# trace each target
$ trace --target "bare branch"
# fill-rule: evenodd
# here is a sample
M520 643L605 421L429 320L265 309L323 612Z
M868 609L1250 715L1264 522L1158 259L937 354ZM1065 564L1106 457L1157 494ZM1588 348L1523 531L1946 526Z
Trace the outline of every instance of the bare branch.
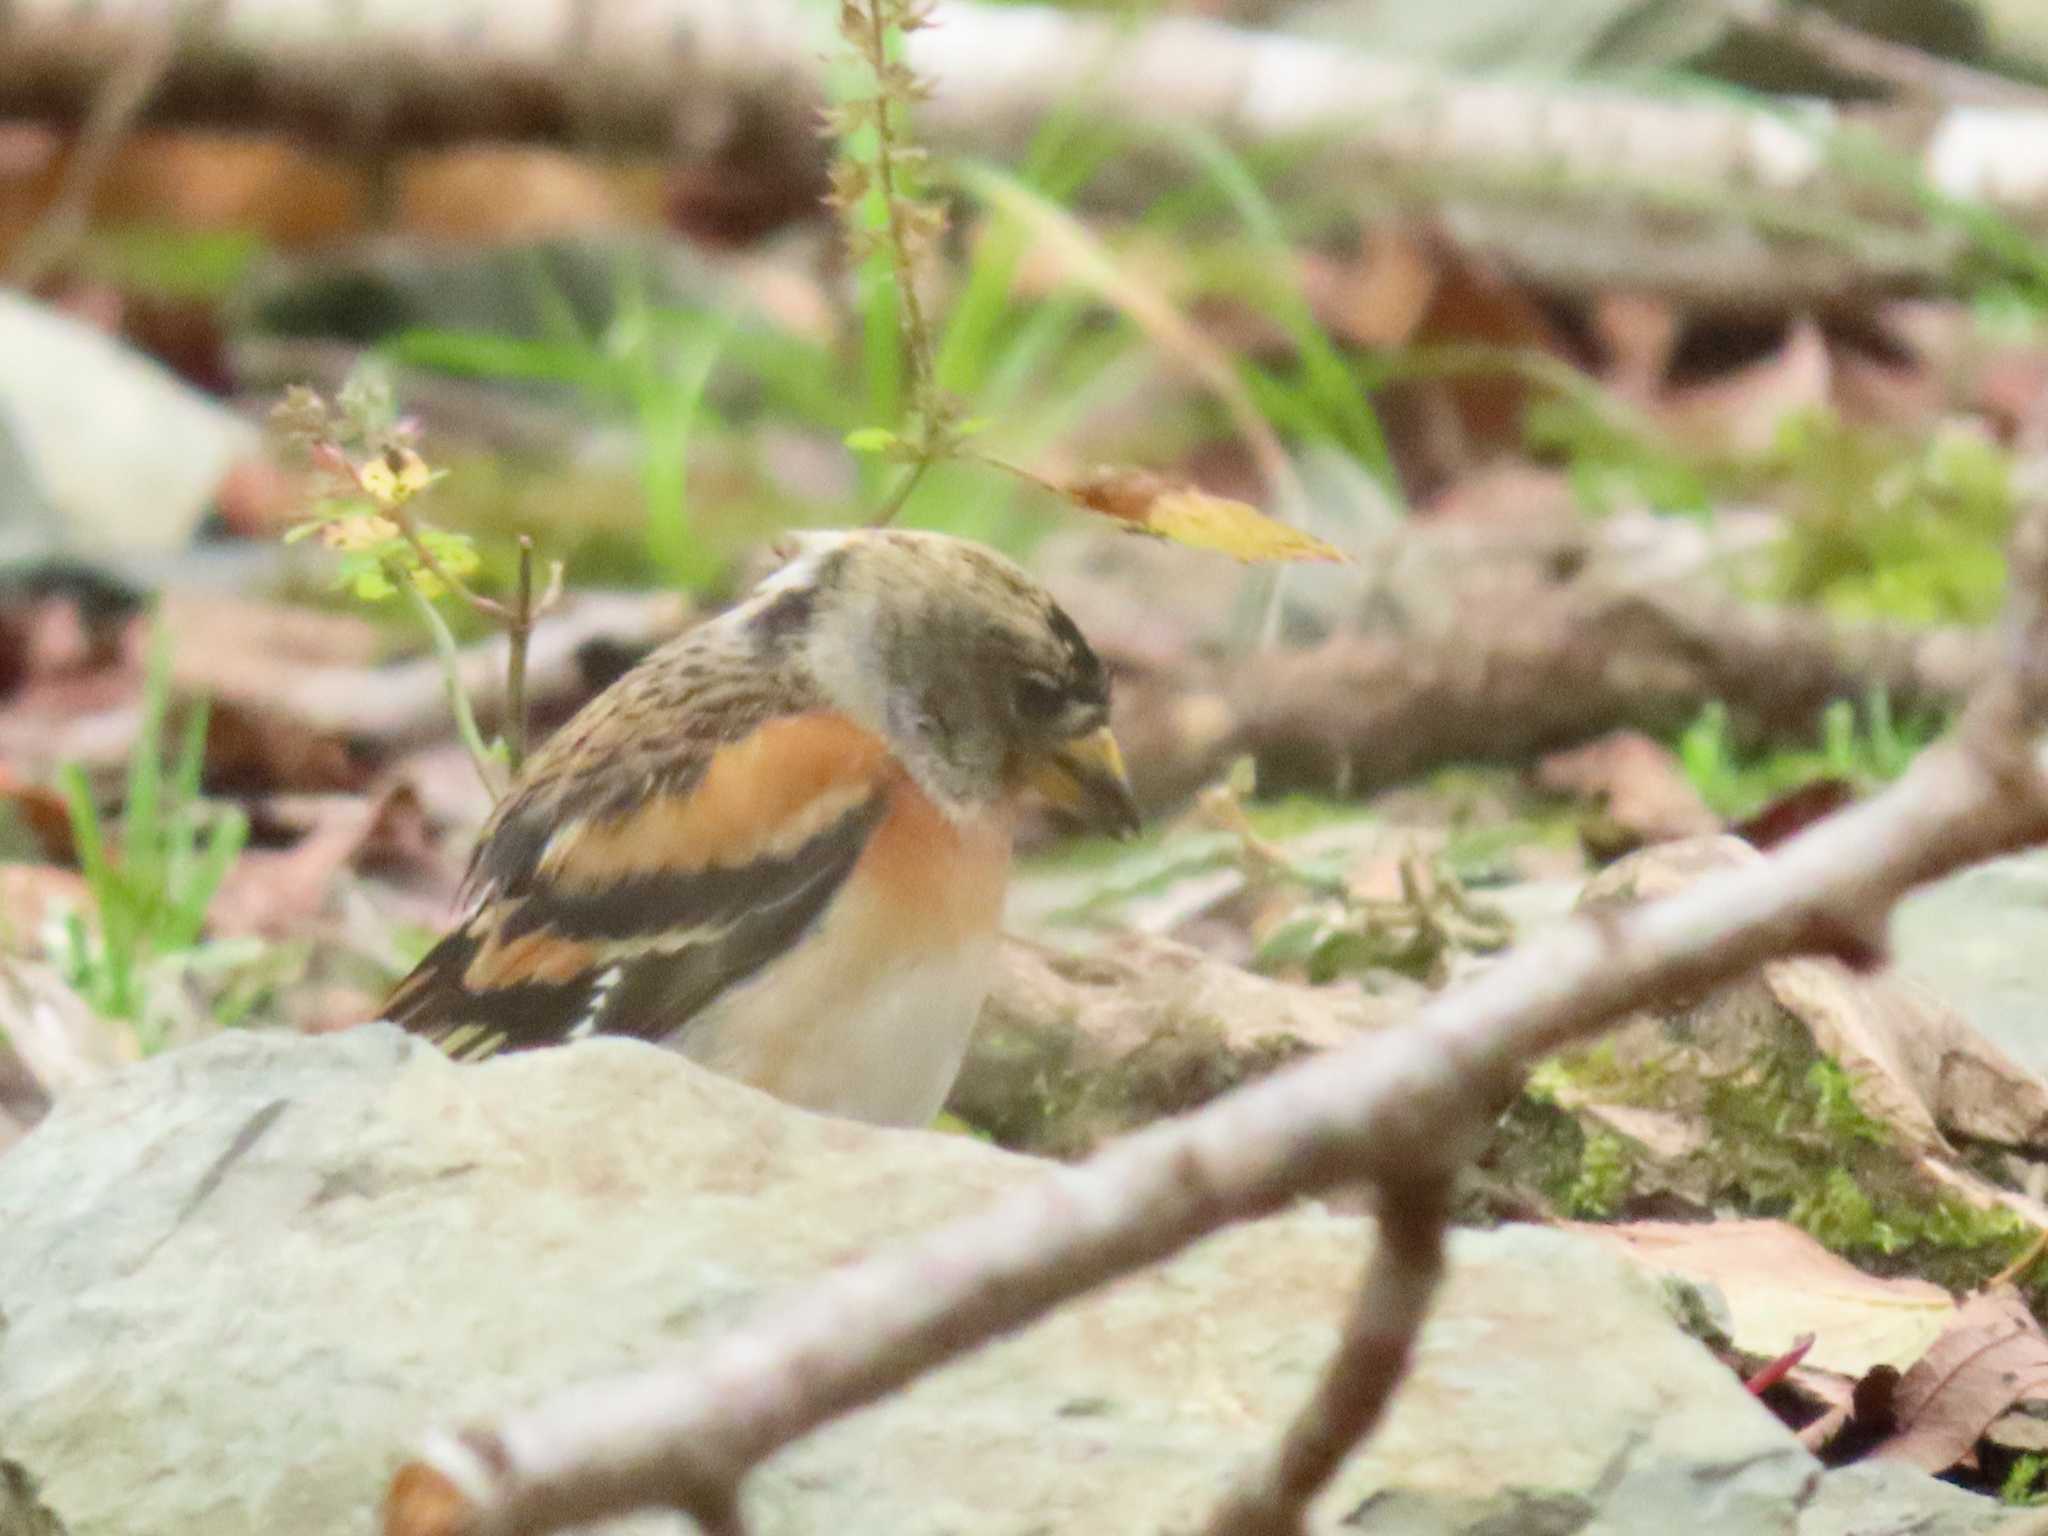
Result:
M1642 908L1585 916L1424 1009L1417 1022L1273 1074L1187 1117L1137 1133L979 1213L825 1276L682 1365L567 1391L484 1428L435 1438L409 1483L435 1497L391 1500L387 1531L541 1532L653 1505L722 1512L752 1466L805 1433L1117 1276L1164 1258L1204 1234L1321 1190L1367 1182L1398 1189L1447 1178L1483 1141L1526 1064L1634 1009L1735 978L1767 959L1819 951L1868 959L1894 902L1918 883L2048 837L2048 796L2035 750L1987 749L1983 730L1969 730L1924 754L1894 787L1825 821L1755 865L1727 872ZM2031 735L2043 720L2043 690L2001 674L2004 722ZM2018 542L2015 569L2023 586L2048 575L2048 528L2037 510ZM2031 589L2020 594L2022 677L2048 598Z
M1403 60L1176 15L1133 26L1114 16L947 0L942 21L911 38L903 61L936 87L918 119L934 151L1010 160L1046 120L1069 110L1134 142L1088 195L1136 207L1186 175L1184 153L1153 129L1169 121L1204 127L1242 149L1289 148L1299 178L1324 196L1384 208L1390 198L1441 218L1464 247L1540 282L1584 291L1621 283L1705 302L1796 303L1897 286L1966 281L1971 242L1903 197L1844 175L1826 151L1836 113L1523 80L1460 81ZM144 113L150 124L261 126L359 152L486 139L537 141L679 157L709 171L738 165L793 217L814 206L827 172L813 124L826 95L818 62L829 8L783 0L650 0L628 5L556 0L361 6L334 0L213 0L200 6ZM0 8L0 115L81 123L136 31L155 24L163 7L102 0L12 0ZM1976 109L1944 115L1911 155L1940 193L1981 199L2031 227L2041 208L2042 122L2027 111Z
M15 252L6 276L13 286L31 290L70 256L91 220L93 201L118 152L147 106L151 95L173 60L176 38L171 26L145 26L138 28L119 61L105 77L73 145L60 186L40 224Z
M2048 96L2036 86L1944 58L1862 30L1813 6L1792 4L1785 0L1724 0L1730 18L1758 30L1775 34L1810 50L1841 71L1886 83L1902 93L1939 105L1967 104L2037 112L2048 104Z
M1405 1374L1443 1269L1443 1241L1448 1220L1448 1186L1433 1182L1415 1186L1391 1186L1380 1204L1378 1242L1343 1339L1314 1396L1291 1427L1267 1476L1226 1501L1208 1526L1208 1536L1300 1536L1307 1531L1307 1507L1338 1470L1347 1454L1375 1427Z

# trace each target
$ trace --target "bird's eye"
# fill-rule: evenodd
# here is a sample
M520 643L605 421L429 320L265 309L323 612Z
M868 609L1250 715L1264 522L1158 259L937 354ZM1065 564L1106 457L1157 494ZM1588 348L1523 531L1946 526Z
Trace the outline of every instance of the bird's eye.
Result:
M1066 707L1067 697L1063 689L1043 678L1026 676L1018 681L1015 691L1015 709L1020 720L1031 725L1049 725L1059 717Z

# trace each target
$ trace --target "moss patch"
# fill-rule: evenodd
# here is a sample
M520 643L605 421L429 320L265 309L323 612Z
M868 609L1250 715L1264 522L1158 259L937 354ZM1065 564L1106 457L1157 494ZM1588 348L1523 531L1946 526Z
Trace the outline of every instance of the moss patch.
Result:
M2022 1217L2004 1208L1982 1209L1930 1182L1889 1127L1866 1114L1857 1103L1846 1070L1814 1049L1802 1026L1780 1010L1774 1018L1745 1007L1739 1017L1753 1045L1726 1070L1707 1070L1711 1055L1690 1048L1704 1034L1727 1025L1702 1016L1732 1006L1724 996L1627 1027L1634 1033L1544 1065L1533 1077L1523 1103L1549 1112L1540 1117L1523 1107L1503 1121L1502 1135L1530 1139L1532 1146L1504 1160L1535 1176L1526 1182L1563 1215L1602 1219L1672 1194L1715 1214L1784 1219L1862 1267L1881 1273L1910 1273L1958 1290L1980 1285L2019 1253L2032 1233ZM1664 1158L1562 1107L1592 1103L1662 1111L1705 1126L1698 1150ZM1638 1054L1645 1030L1655 1028L1669 1049ZM1554 1122L1559 1113L1580 1127L1575 1145Z

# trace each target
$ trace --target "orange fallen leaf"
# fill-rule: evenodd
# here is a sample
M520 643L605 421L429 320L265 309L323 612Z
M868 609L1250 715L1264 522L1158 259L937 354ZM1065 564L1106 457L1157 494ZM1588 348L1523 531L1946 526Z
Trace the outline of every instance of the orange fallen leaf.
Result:
M382 1528L386 1536L447 1536L468 1527L475 1511L458 1487L444 1474L425 1463L414 1461L401 1466L389 1486L382 1514Z
M1346 562L1347 556L1322 540L1266 516L1245 502L1213 495L1147 470L1107 467L1058 486L1063 495L1080 506L1118 520L1133 529L1189 546L1217 551L1246 562Z

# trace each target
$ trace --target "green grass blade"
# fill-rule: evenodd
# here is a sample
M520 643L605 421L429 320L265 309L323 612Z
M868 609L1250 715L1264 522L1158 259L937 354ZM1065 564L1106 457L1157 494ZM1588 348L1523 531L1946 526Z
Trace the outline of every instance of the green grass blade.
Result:
M238 806L218 806L202 851L195 858L186 881L165 921L166 950L184 950L196 944L203 933L211 901L247 843L248 821Z
M1159 136L1193 160L1225 197L1241 222L1264 252L1275 283L1264 304L1269 316L1287 332L1301 359L1310 395L1330 419L1332 434L1360 459L1398 500L1398 482L1379 418L1353 372L1315 316L1299 280L1296 256L1273 204L1241 158L1209 130L1189 123L1173 122L1157 126Z
M665 376L657 370L639 399L637 412L648 491L647 536L650 557L658 568L685 591L703 591L717 576L721 564L692 525L688 501L690 445L704 407L704 395L723 348L724 330L681 337L676 356Z
M152 626L138 729L130 755L126 801L122 810L121 863L131 888L141 897L160 888L163 821L163 750L171 690L169 634L160 621Z
M563 384L615 402L623 392L618 367L590 345L454 330L423 329L405 331L385 342L379 350L394 362L464 377L498 381Z

